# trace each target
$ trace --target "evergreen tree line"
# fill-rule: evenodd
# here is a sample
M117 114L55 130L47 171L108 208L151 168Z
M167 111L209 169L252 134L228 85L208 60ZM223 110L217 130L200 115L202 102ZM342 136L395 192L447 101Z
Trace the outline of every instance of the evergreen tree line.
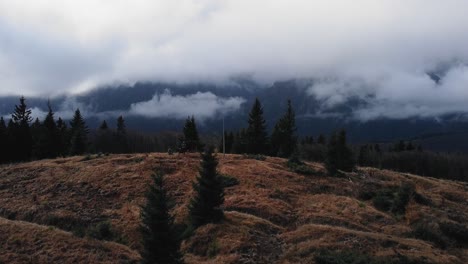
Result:
M25 97L21 97L19 105L16 105L11 118L6 126L3 117L0 117L0 155L0 163L10 162L27 161L33 159L54 158L59 156L83 154L86 149L88 129L81 115L79 109L77 109L69 127L60 117L56 120L51 105L48 103L48 113L42 122L37 118L32 124L31 110L27 108Z
M124 118L120 115L116 121L116 129L110 128L104 119L98 129L90 131L79 109L76 109L72 120L68 123L60 117L56 118L52 106L48 103L48 113L42 121L38 117L33 121L31 114L31 110L27 108L26 99L22 96L15 107L12 115L7 125L3 117L0 117L0 163L17 162L74 155L82 155L86 153L135 153L165 151L171 146L175 145L177 137L174 133L162 133L157 136L127 131Z
M256 98L249 114L247 127L235 132L225 132L224 137L224 143L221 141L218 148L220 152L225 151L226 153L266 155L284 157L290 157L296 150L297 142L295 114L290 100L287 101L287 107L284 114L278 120L274 126L271 134L268 133L266 121L263 116L263 108L258 98Z
M409 141L400 140L392 144L380 145L382 144L366 144L358 146L348 146L349 150L344 151L345 156L353 157L357 165L367 167L372 167L397 171L438 178L464 181L468 181L468 156L454 153L438 153L425 150L419 145ZM334 145L333 140L333 135L329 136L328 143L325 135L320 135L315 142L312 137L307 137L303 138L298 146L298 155L303 159L307 160L327 163L332 158L334 150L330 151L330 147ZM347 137L341 135L341 141Z
M464 155L452 153L439 153L423 150L420 145L415 145L411 142L399 141L386 150L377 144L371 145L363 145L356 149L358 160L358 165L363 166L380 168L403 172L412 173L417 175L464 181L468 181L468 157Z

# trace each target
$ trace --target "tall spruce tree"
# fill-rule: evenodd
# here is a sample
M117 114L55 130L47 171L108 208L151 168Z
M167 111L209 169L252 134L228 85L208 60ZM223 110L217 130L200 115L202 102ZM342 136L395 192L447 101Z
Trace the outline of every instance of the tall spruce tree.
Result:
M87 151L88 143L87 135L89 131L79 109L77 109L71 122L70 121L71 130L70 155L81 155Z
M63 156L67 155L70 147L69 148L70 141L69 132L66 123L59 117L56 124L58 136L57 137L59 142L58 155Z
M346 139L346 134L345 130L342 130L338 133L333 133L330 138L328 146L327 157L325 165L330 175L336 175L339 170L348 172L353 170L355 166L355 162L353 156L352 150L350 148L347 144Z
M276 124L272 133L271 140L271 144L272 154L282 157L290 157L292 153L296 150L297 144L297 137L295 133L297 129L295 123L295 115L294 111L292 107L291 100L288 100L287 105L287 109L284 115L280 118Z
M59 154L60 142L59 135L56 123L54 119L54 113L50 104L48 101L48 113L43 122L38 140L36 143L38 150L38 158L56 158Z
M202 160L197 181L192 185L195 192L195 196L191 201L189 207L189 216L192 227L196 228L208 223L215 223L220 221L223 219L224 215L223 211L221 207L224 201L224 188L220 177L217 172L217 168L218 162L216 157L214 156L212 148L207 148L201 156Z
M123 116L119 116L117 120L117 133L125 134L126 132L126 127L125 122Z
M0 117L0 164L3 163L7 162L8 156L8 137L7 128L5 123L3 117Z
M108 126L106 120L103 120L103 121L100 126L99 129L102 131L106 131L108 130Z
M187 118L185 124L183 128L184 139L185 151L189 151L191 152L201 150L202 146L202 145L200 141L198 132L194 117L194 116Z
M29 124L32 120L31 115L31 110L27 109L26 100L24 97L20 97L20 105L15 105L15 109L13 113L11 118L12 124L10 132L13 141L12 144L13 145L12 154L14 160L21 161L29 160L31 156L32 148L33 144L33 140Z
M97 151L103 153L107 153L112 152L112 141L111 132L107 124L106 120L103 120L97 132L95 146Z
M150 185L146 195L146 204L142 207L141 214L141 221L142 223L140 228L142 237L143 247L141 254L142 258L142 263L153 264L159 263L164 264L182 263L182 257L179 250L180 246L179 236L174 227L174 220L170 213L170 203L164 185L163 175L160 173L152 174L152 185Z
M266 129L266 122L263 116L263 109L259 100L256 98L251 110L249 114L248 126L246 135L247 147L247 152L253 154L266 154L268 151L268 140L267 136L268 136Z
M129 149L127 140L126 127L125 122L123 116L119 116L117 120L117 127L115 136L116 150L117 153L128 153Z

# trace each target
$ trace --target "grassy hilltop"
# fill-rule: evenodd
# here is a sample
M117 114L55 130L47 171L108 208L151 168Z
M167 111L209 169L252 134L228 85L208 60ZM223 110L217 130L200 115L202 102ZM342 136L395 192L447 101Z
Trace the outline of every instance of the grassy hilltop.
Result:
M224 207L226 219L222 223L203 226L181 244L186 263L317 263L341 252L340 257L414 261L410 263L464 263L468 261L467 236L468 202L468 183L423 177L370 168L361 168L340 178L326 176L322 163L307 163L311 174L305 175L292 172L287 165L287 160L278 158L254 159L239 155L219 155L219 172L233 178L226 190ZM162 168L166 175L168 192L176 204L173 211L177 224L187 220L187 207L192 193L192 183L197 175L200 158L197 154L170 155L158 154L119 155L63 158L0 166L0 259L0 263L46 263L50 262L121 263L133 263L139 261L140 237L138 230L140 218L140 207L144 202L144 195L153 169Z

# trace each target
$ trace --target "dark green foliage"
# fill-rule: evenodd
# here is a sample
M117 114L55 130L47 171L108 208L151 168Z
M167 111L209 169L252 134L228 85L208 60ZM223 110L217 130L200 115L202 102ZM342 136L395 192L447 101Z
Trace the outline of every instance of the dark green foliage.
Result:
M108 127L106 120L104 120L101 124L97 132L96 131L96 136L95 143L94 143L96 151L104 153L108 153L113 152L113 149L114 143L112 140L112 132Z
M218 148L218 151L222 153L223 151L223 147L225 147L225 153L233 153L233 146L235 138L234 139L234 134L231 132L228 133L226 130L224 133L224 141L226 142L223 142L223 138L221 138Z
M414 192L413 197L414 201L419 204L429 206L433 204L431 200L428 198L416 192Z
M316 254L314 259L317 264L411 264L426 263L425 261L413 260L405 256L400 255L396 256L384 257L373 257L363 253L352 251L341 251L321 250Z
M184 136L182 140L183 140L183 143L179 144L179 148L180 152L187 152L185 151L194 152L202 149L202 144L199 138L199 136L197 128L194 117L192 116L187 118L185 124L183 128L183 132Z
M253 159L262 161L266 160L266 157L264 155L254 154L244 154L243 157L247 159Z
M287 164L288 168L292 171L296 173L307 175L310 175L315 173L315 171L304 163L304 162L301 161L297 155L293 155L288 161Z
M116 153L127 153L129 152L129 148L127 140L127 134L125 122L123 116L119 116L117 120L117 125L116 132L114 136L114 140L113 144L114 148L113 152Z
M385 211L385 212L389 211L392 207L394 197L394 193L393 190L385 189L386 190L381 190L374 196L372 201L374 206L374 207L381 211Z
M106 221L98 223L94 226L93 226L87 230L87 236L91 237L92 238L100 240L105 240L110 241L114 240L115 235L110 222Z
M411 183L403 183L401 186L382 189L377 192L373 198L373 203L374 207L382 211L386 212L390 212L396 215L403 215L406 211L406 207L415 192L414 190L415 186Z
M222 208L224 200L224 188L222 180L218 175L217 170L218 161L214 155L211 148L207 148L205 152L201 156L202 159L201 166L197 180L193 185L195 195L192 199L189 206L189 216L191 225L195 228L208 223L215 223L221 221L224 216Z
M163 175L159 173L152 175L152 182L146 194L146 204L142 207L141 214L141 218L142 222L140 230L141 230L143 248L141 253L142 259L142 263L182 263L182 257L179 250L180 246L179 235L174 226L174 220L170 213L171 208L164 185Z
M298 152L300 157L306 160L314 161L319 162L323 162L326 160L327 152L327 147L325 144L313 143L306 143L298 146Z
M297 144L296 130L297 130L295 122L295 114L290 100L288 100L286 113L279 119L274 128L272 133L271 140L271 153L276 156L283 157L290 157L292 153L296 150Z
M330 175L336 175L340 171L344 171L348 172L353 170L355 166L352 150L350 148L347 144L346 139L346 131L342 130L338 133L333 133L330 138L328 146L327 157L325 165Z
M4 121L3 117L0 117L0 164L8 161L8 151L7 153L8 147L8 134L6 125Z
M103 120L103 121L100 126L99 129L99 130L104 131L108 130L108 126L106 120Z
M9 125L9 133L11 142L13 147L11 153L13 160L20 161L25 161L30 159L33 145L33 140L29 124L32 120L31 115L31 110L27 109L26 100L24 97L20 97L20 105L15 105L15 109L12 115L11 119L12 123L11 128Z
M232 153L242 154L247 152L247 135L246 129L241 129L234 137L234 139L232 149Z
M228 175L220 174L219 175L220 179L224 188L226 188L238 185L239 184L239 180L236 178Z
M124 134L126 134L126 127L125 122L123 116L119 116L117 120L117 133Z
M268 141L266 127L266 122L263 116L263 109L257 97L249 114L248 127L246 131L247 153L254 154L266 154L268 151Z
M53 158L57 157L60 153L60 143L59 131L56 123L54 119L54 113L49 102L48 105L48 113L44 120L42 124L38 123L34 125L34 133L35 137L34 154L35 158L43 159L44 158Z
M71 132L70 155L81 155L87 151L88 147L88 141L87 139L88 129L82 116L79 109L77 109L71 122L70 121L71 128Z
M58 154L59 155L64 156L68 154L70 139L70 134L67 127L66 123L59 117L56 124L57 130L58 136L57 134L57 139L59 143Z
M367 166L380 167L380 162L381 152L379 144L367 145L368 144L360 146L359 150L358 159L357 158L358 165L363 166Z
M463 245L468 245L468 229L466 226L459 224L451 222L441 222L443 223L439 223L440 230L448 237L456 241L458 244Z
M384 151L378 144L361 146L358 156L358 161L360 166L364 166L380 168L403 172L411 173L423 176L428 176L438 178L442 178L454 180L468 181L468 156L454 153L450 154L446 153L437 153L426 151L418 150L419 147L413 150L408 150L409 142L402 151L395 151L394 146L388 151ZM401 145L398 142L396 146Z
M404 214L406 211L406 207L413 195L415 190L415 188L414 184L410 183L403 183L398 189L394 198L394 200L391 211L395 214Z
M412 229L412 234L415 238L431 242L440 248L445 249L447 244L446 242L440 234L431 227L425 224L416 224Z

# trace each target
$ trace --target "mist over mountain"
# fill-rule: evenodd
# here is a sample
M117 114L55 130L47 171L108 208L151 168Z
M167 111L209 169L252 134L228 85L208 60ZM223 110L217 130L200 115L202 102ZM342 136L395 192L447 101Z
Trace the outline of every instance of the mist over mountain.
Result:
M27 98L27 103L32 109L34 117L44 118L47 110L47 103L49 99L57 115L69 120L75 109L79 107L91 127L96 127L104 118L114 127L116 118L121 114L125 117L129 129L150 132L173 131L181 131L184 119L188 116L194 115L199 122L200 132L211 135L220 135L222 131L222 120L224 116L226 130L236 131L246 126L249 111L254 99L258 97L263 104L268 128L271 129L286 107L286 100L291 99L296 112L298 131L299 136L317 136L321 133L327 134L337 129L344 128L348 131L351 141L356 143L373 142L390 142L402 139L419 141L428 148L443 151L467 151L468 145L462 140L468 133L468 122L464 113L451 112L436 116L420 116L408 115L397 118L385 115L371 119L361 117L355 114L365 110L371 104L363 98L351 97L340 103L330 105L328 101L310 92L317 83L313 80L293 80L276 82L270 86L261 85L247 79L237 79L228 84L222 85L201 83L187 84L141 82L134 85L107 86L77 95L64 96L51 98L37 97ZM7 118L19 98L11 95L10 97L0 97L0 113ZM374 111L370 108L366 111Z

